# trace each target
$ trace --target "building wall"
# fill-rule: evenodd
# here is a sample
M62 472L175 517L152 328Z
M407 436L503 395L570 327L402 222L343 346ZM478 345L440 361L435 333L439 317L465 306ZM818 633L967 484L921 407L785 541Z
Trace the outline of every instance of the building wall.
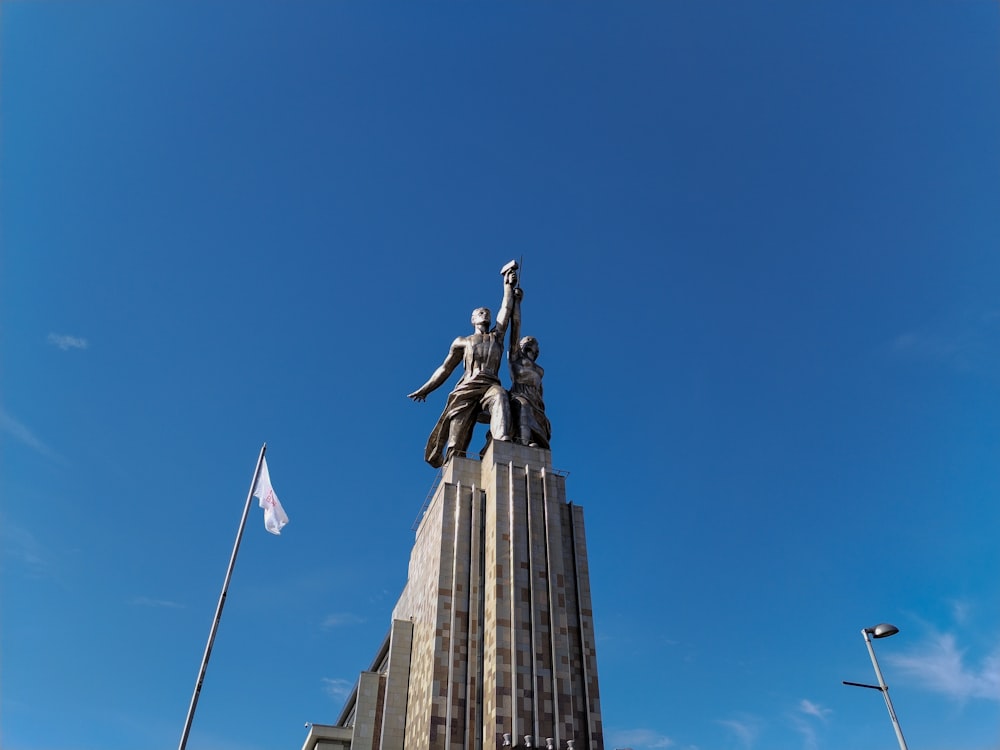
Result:
M382 734L371 741L381 750L446 750L496 748L504 732L512 735L514 746L523 745L523 736L532 735L538 748L550 737L561 750L573 739L577 750L604 750L591 604L582 508L566 503L565 477L552 470L549 451L496 441L488 447L481 461L456 457L444 467L441 480L419 526L410 560L408 582L393 612L393 638L388 673L378 693L380 720L371 724ZM369 750L366 737L356 736L351 750ZM395 632L405 623L412 623L412 633ZM407 660L402 654L408 634L411 639ZM405 712L399 709L405 681Z

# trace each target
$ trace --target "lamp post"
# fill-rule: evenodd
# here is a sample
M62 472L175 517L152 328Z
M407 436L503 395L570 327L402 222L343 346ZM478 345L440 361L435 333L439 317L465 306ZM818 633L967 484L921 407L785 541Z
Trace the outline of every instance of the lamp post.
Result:
M888 687L885 682L876 658L872 643L872 638L878 639L892 636L899 632L898 628L888 623L882 623L872 627L864 628L862 632L879 684L875 685L843 681L843 684L853 686L862 687L879 690L883 695L898 742L901 750L908 750L888 692Z

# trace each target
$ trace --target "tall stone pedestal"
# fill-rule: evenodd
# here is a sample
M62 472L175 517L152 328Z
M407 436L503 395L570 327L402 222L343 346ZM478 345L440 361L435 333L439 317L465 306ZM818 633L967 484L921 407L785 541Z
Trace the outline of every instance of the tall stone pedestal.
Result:
M346 748L353 750L495 750L509 740L510 746L584 750L604 750L586 546L582 508L566 503L565 476L552 470L550 451L493 441L480 460L456 457L442 469L442 476L417 531L406 586L395 608L389 636L334 726L314 725L303 750Z

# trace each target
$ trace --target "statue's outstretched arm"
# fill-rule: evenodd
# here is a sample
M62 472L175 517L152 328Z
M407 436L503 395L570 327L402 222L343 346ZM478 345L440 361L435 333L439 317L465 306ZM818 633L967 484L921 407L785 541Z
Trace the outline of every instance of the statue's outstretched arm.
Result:
M408 394L408 398L420 402L424 401L427 395L444 383L463 359L464 351L464 339L458 338L452 344L448 355L442 364L435 371L425 384L412 393Z

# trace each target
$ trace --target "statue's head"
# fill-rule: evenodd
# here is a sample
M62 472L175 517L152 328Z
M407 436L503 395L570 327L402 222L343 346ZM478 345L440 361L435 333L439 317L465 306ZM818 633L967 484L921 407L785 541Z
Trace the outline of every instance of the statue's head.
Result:
M536 338L532 336L524 336L519 343L520 348L531 360L536 360L540 352L538 342Z
M489 309L484 307L477 308L472 311L471 322L474 327L478 328L480 324L485 324L487 330L490 326L491 320L491 313Z

